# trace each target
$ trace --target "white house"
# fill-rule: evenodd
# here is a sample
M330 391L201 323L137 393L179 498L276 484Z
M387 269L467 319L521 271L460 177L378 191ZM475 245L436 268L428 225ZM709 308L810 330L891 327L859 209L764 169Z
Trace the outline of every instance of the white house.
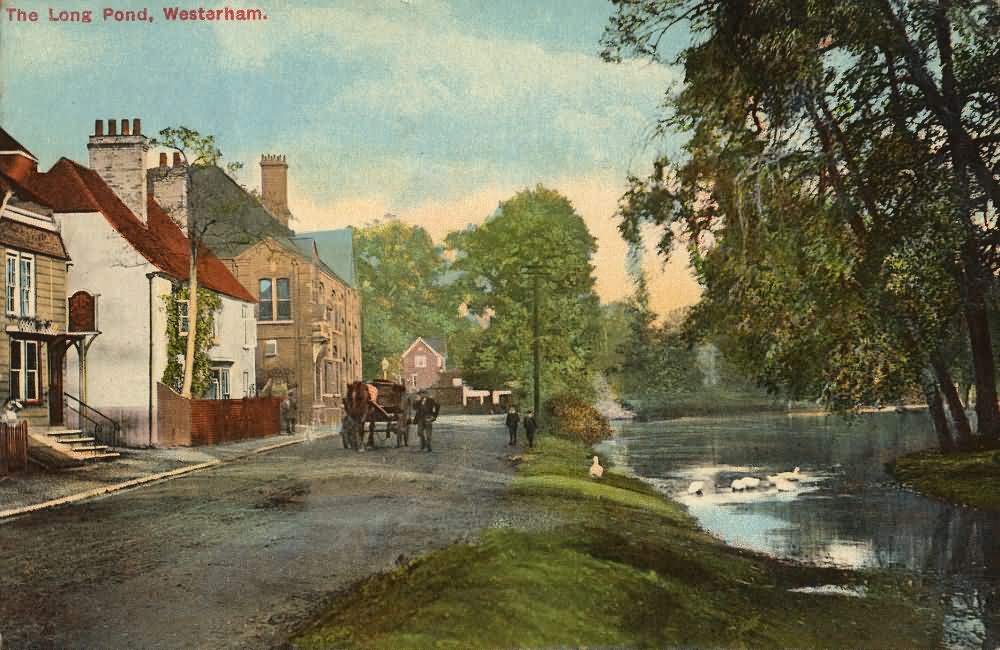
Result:
M149 144L137 120L122 120L120 134L115 120L97 121L94 134L89 138L90 169L62 158L46 174L36 174L32 185L45 189L59 221L64 242L73 253L67 281L67 296L92 300L96 307L95 335L90 342L84 370L79 370L79 356L67 354L67 393L79 395L83 401L121 424L123 442L133 446L157 445L157 387L168 364L167 301L189 279L190 244L185 234L148 191L146 161ZM205 397L221 399L251 396L255 369L255 338L246 334L255 332L254 298L213 254L199 254L199 284L219 295L222 305L214 316L216 344L211 350L213 383ZM186 321L181 317L180 336L186 335Z

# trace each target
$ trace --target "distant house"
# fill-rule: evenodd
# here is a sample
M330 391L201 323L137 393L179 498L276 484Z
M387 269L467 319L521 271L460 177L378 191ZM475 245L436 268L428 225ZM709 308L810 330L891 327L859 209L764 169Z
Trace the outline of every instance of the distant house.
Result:
M191 242L149 191L145 161L149 146L137 120L122 120L120 134L115 120L98 120L88 144L90 169L62 157L47 173L32 173L27 186L51 204L68 249L74 253L66 284L72 313L73 304L88 306L86 327L93 332L88 357L67 357L67 388L121 425L124 443L137 446L160 444L157 429L158 386L168 365L168 311L166 302L188 281ZM207 251L199 257L198 273L202 287L218 295L222 307L214 314L216 345L209 350L212 378L208 398L238 398L252 394L251 378L255 375L254 343L245 334L254 331L254 296L243 287L220 260ZM178 322L179 336L187 336L192 324L182 315ZM184 301L177 301L177 308L183 315Z
M354 286L353 237L350 228L297 235L289 228L290 211L287 205L287 162L283 156L263 155L261 160L262 196L259 200L216 166L196 169L192 184L192 206L214 212L220 223L205 240L209 247L223 259L237 279L255 293L257 300L257 348L255 384L262 393L281 395L295 388L299 424L334 425L342 418L342 400L347 384L361 379L360 298ZM162 169L156 176L169 179L170 170Z
M447 349L446 343L443 339L418 337L402 354L403 376L408 391L417 391L430 388L439 384L442 375L447 369L446 359Z

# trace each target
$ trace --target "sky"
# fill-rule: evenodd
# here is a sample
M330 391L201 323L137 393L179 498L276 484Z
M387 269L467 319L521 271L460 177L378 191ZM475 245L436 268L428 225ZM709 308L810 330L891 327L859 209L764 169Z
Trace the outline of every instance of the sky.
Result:
M0 9L0 124L38 156L44 169L63 156L87 163L86 143L96 119L141 117L145 133L180 124L215 135L226 160L244 162L239 180L251 188L259 186L259 160L262 152L286 154L289 165L289 200L297 231L364 225L389 213L426 228L438 241L450 230L481 222L515 192L541 183L567 195L599 241L595 262L598 292L606 302L623 298L630 290L625 268L626 247L618 235L614 213L630 172L645 175L654 156L675 144L650 139L665 91L681 78L676 69L642 62L602 63L599 40L613 8L607 0L418 0L227 3L232 7L260 7L268 20L248 23L172 23L163 19L162 3L116 2L117 9L149 8L154 22L118 23L101 20L101 5L80 0L50 5L58 9L94 11L92 23L49 22L46 2L5 0ZM646 255L654 307L662 313L697 301L698 291L681 249L664 269L654 255ZM40 12L38 23L10 21L7 12L11 7Z

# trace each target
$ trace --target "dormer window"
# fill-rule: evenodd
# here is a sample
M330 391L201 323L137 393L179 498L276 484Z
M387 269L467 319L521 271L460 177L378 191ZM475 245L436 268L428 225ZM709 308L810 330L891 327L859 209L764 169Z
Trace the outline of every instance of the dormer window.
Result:
M35 313L34 266L34 255L16 251L7 251L6 255L5 294L7 314L23 317L34 317Z

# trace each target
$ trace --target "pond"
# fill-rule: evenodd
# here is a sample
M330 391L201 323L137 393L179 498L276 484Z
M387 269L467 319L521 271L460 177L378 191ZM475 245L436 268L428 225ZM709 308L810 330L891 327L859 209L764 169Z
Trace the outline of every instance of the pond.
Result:
M685 505L705 529L730 544L796 561L853 568L877 568L908 572L938 593L945 613L943 639L947 648L1000 648L1000 515L951 506L899 488L885 468L898 455L934 446L935 436L926 413L874 413L847 420L834 416L788 414L714 418L687 418L651 423L621 423L615 439L600 448L617 464L627 467ZM802 476L781 492L769 486L768 476L792 471L798 466ZM730 483L747 475L763 479L758 489L733 492ZM702 495L688 494L688 487L697 480L704 483Z

